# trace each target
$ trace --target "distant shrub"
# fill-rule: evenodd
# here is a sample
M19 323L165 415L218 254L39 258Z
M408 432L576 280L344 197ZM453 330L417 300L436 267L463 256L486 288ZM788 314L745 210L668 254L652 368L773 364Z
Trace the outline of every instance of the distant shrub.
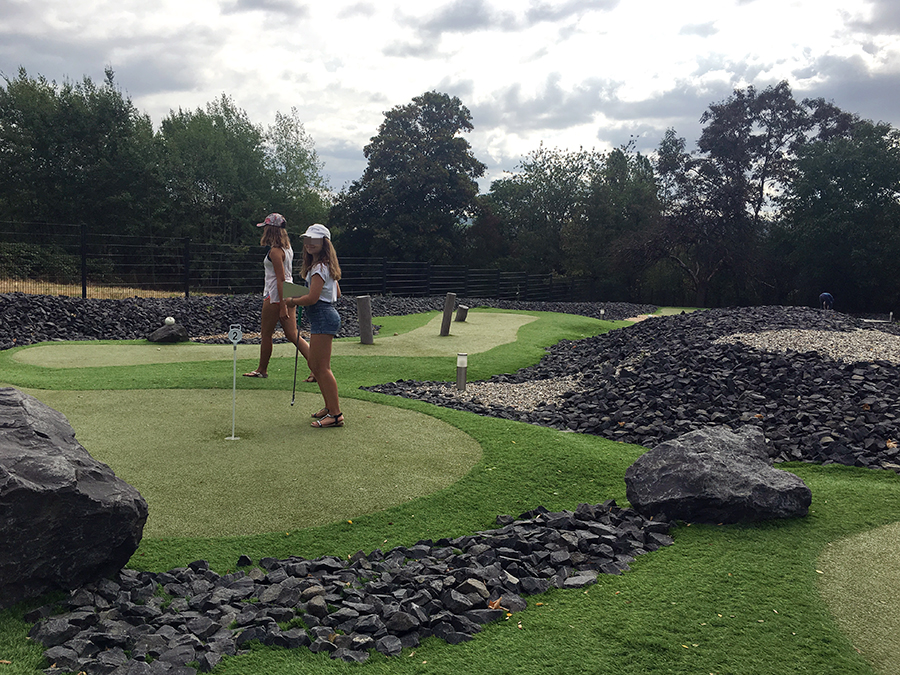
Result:
M0 278L23 279L45 279L65 283L75 283L80 277L80 266L78 257L66 253L54 245L46 246L21 242L9 243L0 242Z

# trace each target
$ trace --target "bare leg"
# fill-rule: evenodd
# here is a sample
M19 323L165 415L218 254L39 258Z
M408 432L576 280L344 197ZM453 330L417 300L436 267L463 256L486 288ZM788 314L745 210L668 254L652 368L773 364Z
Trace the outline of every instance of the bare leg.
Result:
M299 334L296 318L296 306L289 306L289 317L286 323L279 320L285 333L285 337L299 349L301 355L308 361L310 349L309 345Z
M269 298L264 298L261 320L261 339L259 364L256 372L266 376L268 366L273 350L273 334L279 319L279 305L270 303Z
M310 354L309 363L312 373L315 377L323 397L325 406L331 415L337 415L340 411L337 383L332 371L330 362L332 350L333 335L328 334L312 334L310 342ZM331 420L326 420L324 426L328 426Z

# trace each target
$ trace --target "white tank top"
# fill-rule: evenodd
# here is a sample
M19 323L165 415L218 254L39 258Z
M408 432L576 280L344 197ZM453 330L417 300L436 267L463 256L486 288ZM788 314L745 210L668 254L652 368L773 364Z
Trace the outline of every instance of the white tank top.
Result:
M274 265L267 253L264 259L264 265L265 275L263 297L268 297L271 303L276 303L280 302L280 298L278 294L277 281ZM284 253L284 280L288 282L293 282L292 273L293 250L290 248L282 249Z

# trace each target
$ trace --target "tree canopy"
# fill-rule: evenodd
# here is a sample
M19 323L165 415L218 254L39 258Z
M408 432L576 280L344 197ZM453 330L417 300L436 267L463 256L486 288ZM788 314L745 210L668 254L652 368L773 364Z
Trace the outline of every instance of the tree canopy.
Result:
M473 129L470 112L457 97L431 91L387 112L377 134L363 150L368 163L362 177L337 196L330 219L337 231L342 254L385 256L395 260L443 263L454 261L464 222L474 215L478 190L477 179L483 175L486 166L475 158L468 141L460 135Z
M603 299L700 306L761 303L813 303L822 290L833 292L841 308L873 311L889 307L900 313L900 282L895 271L900 254L900 134L891 125L864 120L823 99L795 99L788 83L739 89L701 113L702 131L694 149L671 128L652 154L637 153L633 141L611 151L556 149L541 144L480 196L478 182L486 171L464 136L474 129L470 112L457 97L431 90L389 110L363 151L368 163L361 177L335 196L330 192L322 164L296 107L277 113L268 129L252 121L226 93L197 110L172 110L156 129L120 89L110 68L99 85L87 78L59 85L21 69L0 86L0 219L8 222L87 223L93 232L135 234L156 238L188 237L203 243L250 244L257 241L256 222L270 211L280 211L297 230L317 221L330 225L343 256L376 256L398 261L449 263L586 279Z
M104 83L98 87L88 77L77 83L67 82L60 87L42 77L32 78L21 68L15 78L5 80L6 86L0 88L0 201L0 217L5 219L70 223L87 222L98 228L122 227L135 220L135 213L156 212L161 195L158 190L153 131L149 117L139 112L116 86L113 72L107 68Z
M148 115L140 113L116 85L113 71L107 68L104 82L99 87L88 78L59 85L20 69L16 77L6 79L0 95L0 219L11 221L88 224L92 232L190 238L209 243L254 243L259 233L247 226L272 211L280 211L299 228L326 218L329 201L326 182L311 138L306 134L295 108L288 114L276 113L275 124L267 130L255 123L225 94L201 109L171 111L155 133Z

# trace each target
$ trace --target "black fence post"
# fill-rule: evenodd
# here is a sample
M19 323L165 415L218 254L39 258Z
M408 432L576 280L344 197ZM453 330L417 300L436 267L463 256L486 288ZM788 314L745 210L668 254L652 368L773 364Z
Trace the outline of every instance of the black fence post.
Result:
M81 225L81 272L82 294L82 298L86 300L87 292L87 225L83 222Z
M183 261L184 269L184 293L186 299L190 297L190 238L184 238L184 263Z

